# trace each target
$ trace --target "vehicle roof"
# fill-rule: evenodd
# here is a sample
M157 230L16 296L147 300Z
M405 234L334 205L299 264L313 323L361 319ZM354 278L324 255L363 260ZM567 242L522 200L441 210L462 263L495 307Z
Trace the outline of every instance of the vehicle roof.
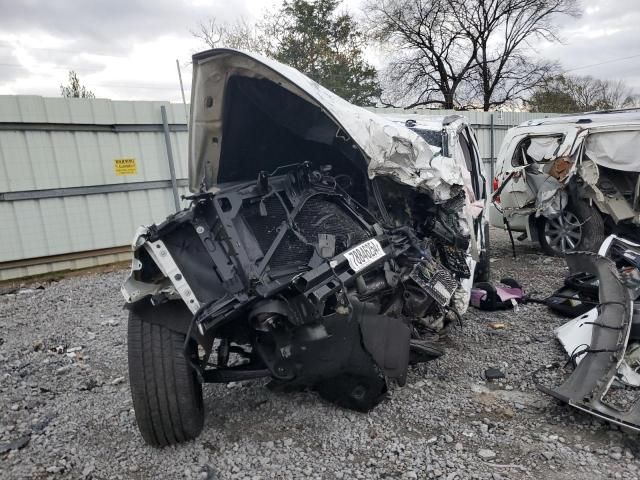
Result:
M525 127L559 125L584 125L588 127L629 124L640 124L640 109L636 108L632 109L595 112L590 112L550 117L530 120L518 125L518 127Z
M441 131L444 126L448 125L454 121L460 121L463 123L467 123L464 117L457 115L442 116L444 115L435 116L420 114L406 114L390 113L380 115L394 122L399 123L406 124L407 121L412 120L416 123L410 128L424 129L426 130Z

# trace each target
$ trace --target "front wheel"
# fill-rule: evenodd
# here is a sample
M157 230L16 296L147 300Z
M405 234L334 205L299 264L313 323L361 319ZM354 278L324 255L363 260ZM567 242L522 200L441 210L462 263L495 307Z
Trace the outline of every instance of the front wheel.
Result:
M150 445L161 447L190 440L198 436L202 429L204 421L204 413L202 388L190 363L185 356L184 349L186 335L174 331L158 323L152 323L152 316L182 313L170 303L154 307L150 306L130 313L128 327L128 362L131 393L138 427L145 441ZM187 356L195 356L197 352L195 343L190 343Z
M539 241L543 251L549 255L561 256L567 253L575 251L588 251L597 252L605 237L603 218L598 210L579 200L570 204L562 211L560 215L552 219L543 217L539 219L538 226Z

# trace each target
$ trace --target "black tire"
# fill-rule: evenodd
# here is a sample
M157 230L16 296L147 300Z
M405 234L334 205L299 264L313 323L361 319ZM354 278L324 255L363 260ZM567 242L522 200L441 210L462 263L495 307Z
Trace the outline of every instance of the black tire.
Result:
M479 257L479 259L474 272L474 282L490 282L490 242L489 225L485 223L483 233L483 242L481 251Z
M196 438L203 428L204 414L202 388L183 352L185 335L158 324L151 323L148 319L156 309L162 309L163 305L130 312L128 327L128 359L130 386L137 424L144 439L150 445L160 447L187 441ZM191 354L195 355L197 347L193 344Z
M538 222L538 232L540 245L546 254L554 256L560 256L573 251L586 251L597 252L605 237L604 221L600 212L583 201L578 200L569 204L564 210L562 218L551 220L541 217ZM554 234L560 231L556 228L565 228L565 232ZM562 223L562 227L558 225Z

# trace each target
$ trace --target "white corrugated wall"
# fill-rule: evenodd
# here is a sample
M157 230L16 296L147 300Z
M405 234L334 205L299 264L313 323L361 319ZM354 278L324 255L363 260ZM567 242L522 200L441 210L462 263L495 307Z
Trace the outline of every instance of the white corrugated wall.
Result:
M170 180L164 133L159 131L116 133L104 131L76 131L0 130L0 193ZM170 187L147 190L0 202L0 264L4 262L118 247L129 244L136 226L161 220L174 210L173 196ZM167 107L168 124L185 124L184 106L160 102L145 102L52 98L32 96L0 96L0 123L111 125L158 125L162 123L160 105ZM0 279L43 273L55 269L91 265L90 257L83 260L61 261L59 265L0 268ZM170 132L177 179L187 178L187 132ZM131 158L136 160L137 174L128 176L116 176L114 159ZM127 256L120 254L107 254L112 261Z

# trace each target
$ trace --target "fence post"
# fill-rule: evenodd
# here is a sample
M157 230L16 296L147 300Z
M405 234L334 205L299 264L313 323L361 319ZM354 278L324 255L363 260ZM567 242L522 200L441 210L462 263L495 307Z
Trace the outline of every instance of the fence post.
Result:
M490 176L489 181L490 187L490 191L493 192L494 165L495 159L495 137L494 120L494 116L493 111L490 115Z
M167 117L166 108L163 104L160 108L161 108L161 113L163 125L167 155L169 166L173 194L176 211L180 211L180 201L178 192L177 183L174 164L172 150L169 127Z

